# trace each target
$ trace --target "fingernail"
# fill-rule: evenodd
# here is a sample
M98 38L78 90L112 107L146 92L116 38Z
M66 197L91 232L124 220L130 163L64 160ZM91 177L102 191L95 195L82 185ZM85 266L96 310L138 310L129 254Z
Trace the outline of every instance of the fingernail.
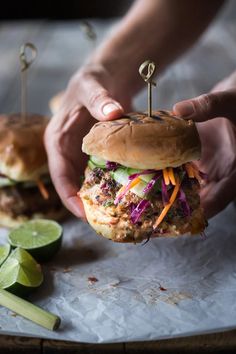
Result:
M180 116L184 117L191 116L194 112L194 108L192 103L190 102L181 102L174 105L174 109L175 113L176 113Z
M120 105L113 103L109 103L105 105L104 106L102 109L102 111L104 115L108 115L112 112L120 110L121 111L122 109Z

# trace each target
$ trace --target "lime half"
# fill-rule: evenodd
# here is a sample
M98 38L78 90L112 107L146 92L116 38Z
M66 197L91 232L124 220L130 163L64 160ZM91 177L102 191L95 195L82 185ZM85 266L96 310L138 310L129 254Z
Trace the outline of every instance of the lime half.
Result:
M5 244L7 245L0 246L0 265L6 260L10 252L10 248L11 248L9 244Z
M20 247L26 250L38 261L46 261L53 257L57 252L60 248L62 239L62 227L56 222L51 220L41 219L36 219L25 223L19 227L13 230L9 234L9 240L10 244L14 247Z
M34 288L40 286L43 280L43 275L40 266L28 252L20 248L16 248L5 261L0 268L0 289L5 289L18 295L22 295L27 293Z

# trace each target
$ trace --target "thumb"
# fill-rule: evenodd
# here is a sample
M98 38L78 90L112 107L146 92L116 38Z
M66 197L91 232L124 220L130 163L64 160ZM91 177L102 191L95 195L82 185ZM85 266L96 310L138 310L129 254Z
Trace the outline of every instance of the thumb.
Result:
M121 117L124 112L124 110L120 103L113 99L107 90L94 78L90 78L82 84L83 89L80 95L80 99L82 103L87 109L93 117L99 120L104 120L115 119Z
M236 124L236 93L235 89L222 92L216 92L202 95L192 99L176 103L173 108L174 113L177 115L187 119L193 119L194 121L201 122L214 118L219 117L225 117L229 119Z

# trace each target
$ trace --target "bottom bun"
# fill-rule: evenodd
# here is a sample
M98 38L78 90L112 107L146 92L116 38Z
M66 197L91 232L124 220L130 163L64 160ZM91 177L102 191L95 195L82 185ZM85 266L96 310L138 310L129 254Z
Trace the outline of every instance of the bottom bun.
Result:
M42 218L51 219L56 221L60 221L66 218L69 214L67 210L62 205L61 209L55 210L50 210L47 212L43 213L36 213L29 217L29 216L24 215L20 215L16 217L15 218L8 214L1 211L0 212L0 224L2 227L11 228L15 228L28 221L34 219L44 219Z
M167 224L164 232L160 229L150 231L150 228L146 229L141 227L137 227L134 232L130 219L126 219L114 217L108 214L108 208L96 205L89 199L85 198L81 195L87 219L92 228L100 235L115 242L127 243L128 242L138 243L150 238L163 237L175 237L183 235L194 235L203 232L206 225L203 216L203 212L201 206L193 211L191 216L187 222L179 224Z

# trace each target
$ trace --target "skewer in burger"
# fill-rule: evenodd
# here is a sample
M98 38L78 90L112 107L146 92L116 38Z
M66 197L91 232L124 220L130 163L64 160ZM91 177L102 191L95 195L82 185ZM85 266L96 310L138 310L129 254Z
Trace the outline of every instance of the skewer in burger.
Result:
M82 199L88 221L98 234L117 242L140 242L151 237L166 237L187 234L192 235L202 233L206 226L206 221L200 203L199 191L204 177L192 161L200 159L201 145L197 130L193 121L179 118L166 111L155 111L150 118L146 113L132 113L120 119L116 120L96 123L84 138L82 148L83 152L90 156L85 173L85 179L78 196Z
M66 215L66 211L61 202L53 186L49 176L46 153L43 142L43 136L49 118L37 115L28 115L25 120L19 115L14 115L0 115L0 225L7 227L15 227L29 219L43 217L58 220Z

